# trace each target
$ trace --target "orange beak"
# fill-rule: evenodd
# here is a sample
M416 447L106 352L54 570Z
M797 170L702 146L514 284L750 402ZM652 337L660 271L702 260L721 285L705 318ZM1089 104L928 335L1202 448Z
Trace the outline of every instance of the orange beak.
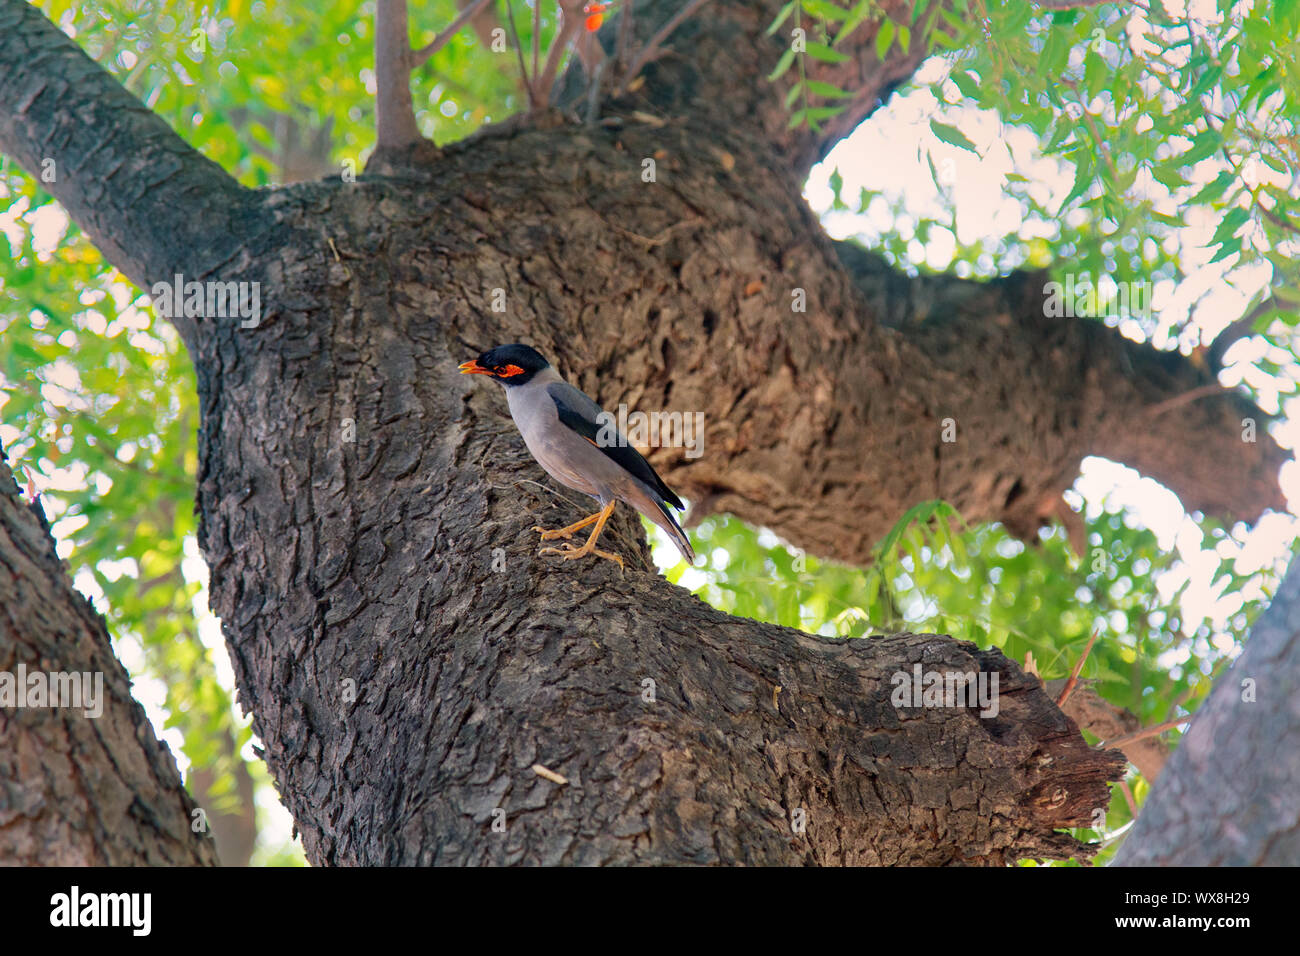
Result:
M458 368L462 374L482 374L489 375L494 374L489 370L478 365L476 360L471 360L461 364Z

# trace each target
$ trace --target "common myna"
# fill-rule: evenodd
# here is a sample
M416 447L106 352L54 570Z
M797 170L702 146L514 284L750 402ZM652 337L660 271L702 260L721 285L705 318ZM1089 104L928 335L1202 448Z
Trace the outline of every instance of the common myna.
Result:
M552 477L569 487L598 499L601 510L567 527L551 530L535 526L542 540L566 539L594 522L596 527L581 548L569 543L541 549L540 554L557 554L571 560L591 553L623 565L621 556L596 548L596 542L617 501L622 500L667 532L688 562L694 563L695 555L684 532L668 507L683 509L682 501L669 489L643 456L612 425L612 417L587 395L565 382L542 355L526 344L500 345L459 366L461 373L484 374L505 386L510 412L531 454Z

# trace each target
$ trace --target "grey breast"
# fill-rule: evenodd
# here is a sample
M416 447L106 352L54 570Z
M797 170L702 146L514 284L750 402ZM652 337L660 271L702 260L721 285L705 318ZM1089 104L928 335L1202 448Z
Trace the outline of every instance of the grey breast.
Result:
M603 500L613 497L607 470L608 459L600 451L560 422L554 401L546 392L548 385L562 380L553 369L546 369L526 385L506 389L511 414L531 454L550 475L568 487Z

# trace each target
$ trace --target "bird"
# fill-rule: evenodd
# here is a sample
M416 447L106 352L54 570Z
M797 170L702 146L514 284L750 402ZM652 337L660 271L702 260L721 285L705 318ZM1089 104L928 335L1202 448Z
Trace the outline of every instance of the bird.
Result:
M622 556L596 548L598 538L620 499L666 531L688 563L695 564L695 555L688 539L669 507L681 510L685 506L642 456L612 424L613 418L583 392L566 382L543 355L527 344L515 343L497 346L458 366L462 374L483 374L504 386L511 415L530 453L548 474L564 485L595 498L601 504L598 511L569 526L551 530L535 525L543 541L566 539L561 547L544 547L537 553L561 555L567 561L594 554L623 566ZM581 548L567 542L575 533L593 523L595 527Z

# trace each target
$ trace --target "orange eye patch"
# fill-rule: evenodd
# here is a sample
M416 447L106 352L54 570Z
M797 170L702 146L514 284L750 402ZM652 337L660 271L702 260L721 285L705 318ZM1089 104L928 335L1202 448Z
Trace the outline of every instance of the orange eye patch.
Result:
M524 368L511 364L506 366L503 368L497 368L497 374L501 377L510 377L524 373Z

